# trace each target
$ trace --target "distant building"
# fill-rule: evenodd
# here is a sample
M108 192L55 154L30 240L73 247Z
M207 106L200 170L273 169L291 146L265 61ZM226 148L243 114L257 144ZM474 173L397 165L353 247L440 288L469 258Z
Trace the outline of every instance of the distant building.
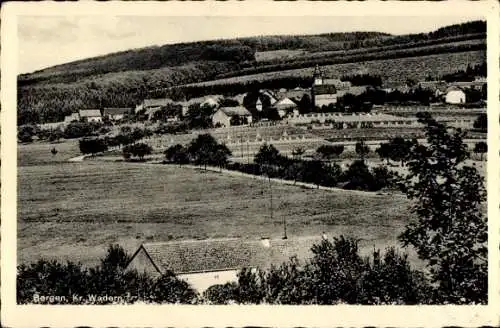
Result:
M261 100L259 96L256 103L256 110L258 111L262 111L263 107L262 101Z
M76 112L69 115L65 116L64 121L65 124L70 123L76 121L80 121L80 116L78 112Z
M418 87L422 89L432 91L435 97L440 97L445 94L447 89L448 89L448 84L444 81L424 81L418 83Z
M290 99L288 98L284 98L275 103L273 107L277 110L280 117L284 117L287 113L291 112L298 107L296 103Z
M175 102L172 99L168 98L151 98L149 99L144 99L144 100L141 104L137 105L135 109L135 113L136 113L142 110L145 110L147 115L168 105Z
M168 270L173 272L179 278L187 282L196 290L201 293L213 285L238 281L237 273L244 267L255 270L259 269L266 270L272 265L279 265L295 255L301 261L312 256L311 250L312 245L321 241L321 236L296 239L277 239L247 240L233 238L227 239L194 240L170 242L150 243L142 244L133 255L126 269L149 274L156 278Z
M252 116L250 112L245 108L241 106L235 107L222 107L218 110L215 113L212 117L212 122L215 127L219 125L223 127L227 127L235 125L244 125L252 123Z
M446 92L445 98L445 102L451 104L461 104L466 102L466 97L465 93L461 88L456 86L452 86L447 89Z
M80 110L78 114L79 114L80 119L86 122L102 122L102 118L101 111L98 109L87 109L83 110Z
M324 105L327 106L330 104L335 104L337 101L337 85L342 81L335 79L325 79L324 74L317 65L315 69L313 76L314 81L311 90L311 96L314 106L321 107Z
M126 115L131 113L132 112L132 108L104 108L103 111L103 117L107 117L109 120L114 121L118 121L123 119Z

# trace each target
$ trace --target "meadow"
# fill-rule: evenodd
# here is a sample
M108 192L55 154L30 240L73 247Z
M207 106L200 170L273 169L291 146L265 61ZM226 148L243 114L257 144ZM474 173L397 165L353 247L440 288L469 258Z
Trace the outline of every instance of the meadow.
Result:
M35 142L28 144L19 144L17 147L17 160L18 166L44 165L60 163L65 163L71 158L81 155L79 148L78 140L73 140L61 140L61 142L54 143L40 142ZM55 148L57 152L55 155L51 153L51 148Z
M119 243L131 252L143 242L201 238L230 237L259 238L263 236L278 238L283 234L283 219L287 220L288 238L316 235L326 232L329 236L343 234L360 238L360 245L367 249L397 244L397 236L409 219L408 201L401 195L379 195L372 193L345 191L327 191L277 184L272 184L273 204L273 215L271 219L270 187L268 183L252 179L166 165L85 161L53 165L24 166L18 167L18 259L20 263L29 263L42 257L63 260L81 261L84 265L95 265L110 243Z

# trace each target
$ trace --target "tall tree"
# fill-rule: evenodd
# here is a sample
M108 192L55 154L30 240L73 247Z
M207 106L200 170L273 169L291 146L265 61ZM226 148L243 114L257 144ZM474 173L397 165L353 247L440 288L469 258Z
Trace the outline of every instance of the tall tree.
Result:
M483 159L484 152L485 153L487 153L487 148L488 150L487 143L483 141L480 142L476 143L475 146L474 151L475 153L479 153L481 157L481 162Z
M463 141L464 133L459 130L450 130L427 115L418 120L425 125L426 144L415 143L410 152L408 167L409 172L403 185L403 190L409 198L415 200L411 208L417 217L409 223L404 231L399 237L403 244L414 246L420 258L427 262L434 282L438 285L437 294L440 301L445 302L460 303L487 302L487 222L483 210L486 195L483 178L474 167L467 166L463 162L470 156Z

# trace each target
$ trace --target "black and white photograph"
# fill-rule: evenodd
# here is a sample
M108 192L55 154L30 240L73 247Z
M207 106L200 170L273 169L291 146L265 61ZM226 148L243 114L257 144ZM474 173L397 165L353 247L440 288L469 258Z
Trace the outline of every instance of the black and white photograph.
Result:
M487 2L472 10L453 9L445 16L419 10L370 14L331 10L303 17L261 10L235 13L212 13L209 5L195 15L187 8L170 12L166 3L162 10L114 12L77 11L77 3L66 13L56 5L46 11L19 11L9 26L14 35L9 59L14 57L10 86L2 80L2 91L13 96L2 104L2 277L9 270L12 300L1 298L13 308L67 309L69 305L84 305L99 309L124 306L190 305L207 311L249 305L309 308L322 304L334 308L348 305L397 306L412 305L441 306L463 305L483 309L483 324L493 324L497 319L492 302L498 299L498 260L491 262L492 252L498 253L498 225L491 226L491 185L500 173L491 161L498 161L498 89L497 75L491 76L491 64L498 70L498 55L490 59L491 33L493 21L487 12L497 5ZM3 245L14 235L12 252ZM5 256L13 260L7 269ZM3 57L2 72L9 62Z

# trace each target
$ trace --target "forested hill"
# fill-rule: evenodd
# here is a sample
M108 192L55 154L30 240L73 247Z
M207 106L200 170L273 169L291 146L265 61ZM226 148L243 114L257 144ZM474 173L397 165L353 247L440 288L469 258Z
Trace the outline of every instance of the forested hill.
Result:
M133 106L144 98L149 90L242 75L276 71L342 62L360 62L384 57L397 58L434 54L484 50L486 46L486 22L476 21L441 28L433 32L398 36L375 32L332 33L315 35L289 36L263 36L225 40L217 40L175 44L131 50L77 61L18 76L18 123L59 121L67 114L82 108ZM453 63L460 69L462 63ZM454 68L447 67L448 71Z

